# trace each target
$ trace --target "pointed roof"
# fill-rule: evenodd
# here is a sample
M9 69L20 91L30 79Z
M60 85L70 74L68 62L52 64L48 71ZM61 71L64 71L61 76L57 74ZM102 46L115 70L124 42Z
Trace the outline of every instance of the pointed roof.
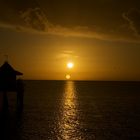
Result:
M14 69L6 60L4 63L0 68L0 73L3 74L10 74L8 73L18 75L24 75L22 73L15 70Z

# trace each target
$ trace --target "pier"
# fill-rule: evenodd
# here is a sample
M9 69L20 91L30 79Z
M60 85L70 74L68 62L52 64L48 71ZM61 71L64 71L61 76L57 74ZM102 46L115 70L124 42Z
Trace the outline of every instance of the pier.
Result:
M15 70L8 62L9 61L5 61L3 65L0 68L0 94L2 94L2 109L3 111L7 111L8 109L9 104L8 101L8 97L7 97L10 92L14 92L16 93L17 101L16 100L17 104L17 109L18 111L22 111L23 109L23 102L24 92L24 88L23 81L18 77L24 74L20 72Z

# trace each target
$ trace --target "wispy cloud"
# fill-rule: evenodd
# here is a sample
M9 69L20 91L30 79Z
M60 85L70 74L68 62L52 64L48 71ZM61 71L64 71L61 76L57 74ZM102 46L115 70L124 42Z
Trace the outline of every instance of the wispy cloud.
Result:
M63 58L68 59L75 59L79 57L79 56L74 53L76 52L66 50L64 51L62 51L58 53L59 54L55 56L57 56L57 59L65 59Z
M23 20L24 21L26 26L33 29L40 31L46 31L52 26L48 20L47 19L45 15L41 10L42 9L38 8L30 9L32 8L28 9L25 11L20 11L20 16Z
M140 12L137 10L131 10L125 13L123 13L123 17L125 21L126 20L128 24L129 30L130 30L135 34L125 35L125 31L124 29L124 33L122 29L116 30L111 29L108 31L104 32L95 27L94 29L88 26L79 26L79 25L72 27L68 27L59 25L55 25L50 21L48 19L46 15L41 8L37 7L38 8L30 8L17 12L19 13L17 18L21 21L20 22L15 24L11 24L6 22L2 22L0 23L0 27L5 28L6 28L19 32L24 32L48 35L53 35L68 36L79 37L90 38L94 38L102 40L117 41L125 41L136 42L140 43L140 35L139 37L140 29L139 27L140 23ZM116 29L118 28L117 26Z
M0 23L0 27L4 28L8 28L12 30L14 30L20 32L20 31L23 32L35 33L42 34L48 34L55 35L70 36L81 37L92 38L105 39L103 40L107 39L107 35L99 33L96 31L94 31L87 26L82 26L76 25L78 26L72 27L70 28L59 25L55 25L49 21L43 11L39 8L29 8L24 11L20 11L19 13L19 17L16 18L20 18L18 19L22 20L22 24L16 23L18 24L11 24L2 22Z
M133 32L136 37L140 37L140 11L136 9L130 9L132 10L127 11L129 12L123 13L123 17L128 23L129 27Z

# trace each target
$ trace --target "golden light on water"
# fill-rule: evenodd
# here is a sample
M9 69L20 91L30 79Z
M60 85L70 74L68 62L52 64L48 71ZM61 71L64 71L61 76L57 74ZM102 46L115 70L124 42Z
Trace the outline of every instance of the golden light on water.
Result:
M77 107L77 101L76 92L75 88L74 83L73 81L67 81L65 87L63 98L62 107L62 118L60 119L59 126L60 138L64 140L69 140L73 138L78 139L79 139L78 136L78 131L77 129L79 125Z

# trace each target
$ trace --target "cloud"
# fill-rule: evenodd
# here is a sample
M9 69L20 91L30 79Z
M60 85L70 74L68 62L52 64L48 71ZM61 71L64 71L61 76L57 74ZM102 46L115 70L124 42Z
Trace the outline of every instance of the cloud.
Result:
M24 21L26 26L33 29L40 31L47 31L48 29L48 27L49 29L51 25L48 21L45 15L41 10L40 8L36 8L32 9L30 8L25 11L20 11L20 16L23 20Z
M59 25L55 25L48 20L45 14L41 9L37 7L38 8L29 8L25 10L19 11L19 15L17 18L20 22L12 24L6 22L2 22L0 23L0 27L5 28L6 28L17 31L18 32L25 32L41 34L59 35L64 36L84 37L89 38L93 38L104 39L104 40L108 37L104 34L98 33L98 31L94 31L87 26L80 26L78 25L74 27L67 27Z
M32 31L46 34L58 35L69 36L84 37L93 38L98 38L102 39L106 37L104 36L103 38L103 35L99 34L96 32L90 31L89 27L87 26L78 26L72 27L70 28L59 25L55 25L50 22L47 18L44 12L39 8L30 9L32 8L30 8L25 11L20 11L20 15L21 19L23 19L24 22L26 27L29 29L33 30Z
M123 13L123 17L128 23L129 27L133 32L136 37L140 37L140 11L136 9L132 9L130 10L126 13Z
M73 59L71 58L75 59L79 57L80 56L76 55L73 51L64 50L66 51L62 51L58 53L59 54L55 56L57 56L57 59L65 59L63 58L68 59Z
M2 28L6 28L19 32L23 32L47 35L56 35L69 37L67 36L74 37L93 38L102 40L115 41L123 41L136 42L140 43L140 35L139 37L140 31L140 26L139 28L140 22L140 12L137 10L131 10L125 13L123 13L123 17L127 22L127 27L126 25L121 27L121 28L116 27L116 29L111 29L107 31L102 31L104 30L102 29L106 27L99 27L95 26L96 27L83 26L78 25L76 26L70 27L59 25L54 25L47 17L43 10L39 7L36 7L32 8L26 8L23 10L18 11L15 15L17 15L16 19L20 22L12 23L4 22L0 22L0 27ZM130 32L127 30L131 30L134 34L128 33L126 32Z

